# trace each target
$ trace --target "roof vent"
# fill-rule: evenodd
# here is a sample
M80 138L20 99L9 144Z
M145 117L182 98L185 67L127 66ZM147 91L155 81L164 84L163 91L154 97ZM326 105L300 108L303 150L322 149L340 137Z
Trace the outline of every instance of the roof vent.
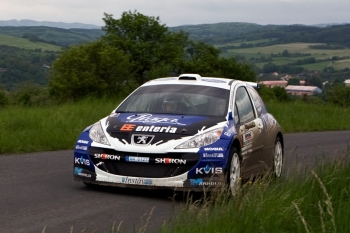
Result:
M201 80L201 76L198 74L183 74L179 76L178 80L195 80L199 81Z

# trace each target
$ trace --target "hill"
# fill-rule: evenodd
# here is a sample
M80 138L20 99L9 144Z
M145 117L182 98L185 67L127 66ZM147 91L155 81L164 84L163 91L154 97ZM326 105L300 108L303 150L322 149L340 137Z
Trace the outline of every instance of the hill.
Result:
M10 26L0 27L0 34L8 35L23 38L27 38L33 41L38 41L56 45L63 46L67 47L74 44L79 44L93 41L101 37L105 33L100 29L81 29L79 28L65 29L53 27L42 26L26 27L22 26L18 27Z
M250 23L218 23L216 24L207 24L182 26L169 28L170 30L175 31L182 30L189 33L190 37L196 40L200 40L210 44L219 45L235 42L244 42L265 39L269 39L273 41L273 44L278 44L298 42L313 43L326 43L341 44L350 47L350 24L336 25L332 25L324 27L317 26L297 25L261 25ZM269 44L263 44L263 46L272 44Z
M234 56L239 61L250 63L257 73L271 74L274 70L282 74L303 75L310 71L317 70L323 81L338 78L342 79L350 78L350 28L350 24L336 25L316 25L312 26L304 25L262 25L250 23L231 23L187 25L175 27L169 27L169 31L177 31L181 30L188 33L190 38L213 45L221 50L223 56ZM102 29L70 28L68 29L50 26L0 26L0 83L8 89L12 89L19 83L30 80L45 85L47 78L47 69L55 59L62 48L93 41L98 39L105 34Z
M0 26L13 26L17 27L26 26L41 26L54 27L66 29L76 28L85 29L100 29L101 27L96 25L80 23L67 23L61 22L41 21L36 21L27 19L19 20L14 19L12 20L0 20Z

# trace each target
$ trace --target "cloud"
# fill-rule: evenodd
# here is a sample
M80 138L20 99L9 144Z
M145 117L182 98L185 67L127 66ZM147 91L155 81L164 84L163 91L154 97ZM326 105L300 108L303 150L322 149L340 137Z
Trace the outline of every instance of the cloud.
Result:
M98 1L94 0L33 0L29 1L25 0L0 0L0 20L19 19L30 19L40 21L71 22L76 22L93 24L103 26L103 19L104 13L112 14L115 19L119 18L123 12L136 10L144 15L153 16L159 16L162 23L168 26L225 22L248 22L262 24L297 24L338 23L349 22L350 2L347 0L335 0L331 1L321 0L250 0L163 0L127 0L102 0Z

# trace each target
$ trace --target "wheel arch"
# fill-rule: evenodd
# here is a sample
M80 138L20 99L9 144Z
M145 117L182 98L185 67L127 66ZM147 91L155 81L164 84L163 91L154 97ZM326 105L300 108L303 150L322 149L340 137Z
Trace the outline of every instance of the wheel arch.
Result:
M234 138L229 149L230 149L229 156L227 157L226 164L226 168L228 167L231 154L232 148L236 148L238 152L238 154L240 158L240 160L242 159L241 154L241 144L238 138Z
M239 140L237 139L239 138L235 138L231 144L231 145L230 149L234 148L233 147L237 149L240 155L241 149L241 145Z

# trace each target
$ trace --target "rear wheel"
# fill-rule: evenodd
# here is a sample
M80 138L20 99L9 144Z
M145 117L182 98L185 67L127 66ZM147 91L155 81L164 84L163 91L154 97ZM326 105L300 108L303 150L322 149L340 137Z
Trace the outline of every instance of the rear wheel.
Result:
M283 164L283 150L281 141L280 137L277 137L276 140L274 150L274 162L273 175L275 178L279 178L281 176Z
M228 185L231 193L233 196L236 195L241 186L241 164L239 156L238 151L236 148L232 148L232 149L228 171L227 178Z

